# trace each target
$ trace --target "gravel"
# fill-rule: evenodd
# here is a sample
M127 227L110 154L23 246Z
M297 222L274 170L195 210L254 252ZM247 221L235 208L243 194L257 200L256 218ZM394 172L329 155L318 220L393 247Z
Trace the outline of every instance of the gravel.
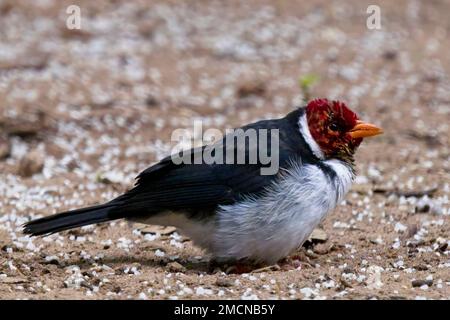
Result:
M366 29L366 5L357 0L335 3L255 0L182 3L173 1L131 2L81 1L82 31L68 31L65 26L64 4L55 0L34 2L5 0L0 6L0 207L0 298L18 299L364 299L450 299L450 203L449 121L450 117L450 63L448 56L449 5L446 1L422 2L411 0L395 2L381 1L382 30ZM211 268L208 256L173 228L145 227L118 221L41 238L30 238L21 234L21 225L29 220L61 211L107 201L131 187L138 172L170 153L172 131L178 128L191 128L193 119L201 119L206 127L231 128L259 119L282 116L302 101L306 93L299 88L298 78L307 75L316 75L319 81L309 89L309 96L344 100L364 118L385 128L385 135L363 143L356 157L358 182L337 210L322 223L320 238L295 252L296 264L288 268L269 268L245 275L227 274L220 268ZM14 10L1 10L10 3Z

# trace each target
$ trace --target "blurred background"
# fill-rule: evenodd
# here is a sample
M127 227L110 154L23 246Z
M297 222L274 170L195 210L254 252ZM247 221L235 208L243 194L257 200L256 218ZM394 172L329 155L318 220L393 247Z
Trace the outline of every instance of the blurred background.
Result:
M450 82L450 36L450 1L320 1L263 0L235 1L58 1L54 0L20 1L0 0L0 218L0 239L3 246L15 242L32 243L20 238L17 226L28 218L104 201L131 187L137 173L169 153L171 148L170 137L174 129L192 126L192 119L201 119L206 127L233 128L255 120L282 116L309 98L320 97L343 100L363 118L384 128L386 134L364 143L357 155L358 179L348 203L324 227L331 236L338 220L359 229L354 238L367 235L376 239L394 231L394 221L421 229L423 217L414 214L420 212L445 219L447 223L427 231L436 239L448 240L450 162L449 158ZM367 6L377 4L381 11L381 28L373 31L367 27ZM66 25L69 14L65 11L70 4L80 6L81 29L69 30ZM106 229L94 235L100 237L115 235ZM384 243L394 242L398 235L392 233ZM356 214L362 212L364 218L356 219ZM381 221L390 221L387 227Z

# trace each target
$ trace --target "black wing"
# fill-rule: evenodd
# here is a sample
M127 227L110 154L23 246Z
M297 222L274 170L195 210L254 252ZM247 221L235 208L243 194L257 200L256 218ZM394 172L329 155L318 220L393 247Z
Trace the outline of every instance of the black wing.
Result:
M175 164L170 156L142 172L138 177L135 187L131 190L113 201L119 204L117 210L128 216L145 215L168 210L185 210L193 213L200 212L210 212L219 205L231 204L249 195L255 196L261 193L277 178L278 174L272 175L262 175L261 170L265 165L261 163L259 157L257 163L251 164ZM261 121L244 127L241 129L279 129L279 167L288 168L291 159L301 157L303 161L311 161L311 153L299 134L297 121L302 109L298 109L282 119ZM250 145L246 143L245 148L247 161L249 151L259 147L258 145ZM195 155L204 151L205 147L190 150L191 160ZM270 156L270 137L269 140L269 152ZM237 151L238 145L233 150Z

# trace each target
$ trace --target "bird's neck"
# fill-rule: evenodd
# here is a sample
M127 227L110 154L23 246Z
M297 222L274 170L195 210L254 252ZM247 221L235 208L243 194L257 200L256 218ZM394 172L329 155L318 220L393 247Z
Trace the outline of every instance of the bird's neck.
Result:
M320 160L324 160L326 159L325 155L318 144L314 139L311 134L307 121L306 111L305 113L303 109L303 111L299 118L298 123L299 130L306 144L309 148L313 155Z
M345 163L351 170L354 175L355 173L355 166L354 151L346 148L340 148L333 156L333 158L337 159Z
M341 161L347 165L351 170L354 175L355 172L354 155L354 151L349 148L342 148L338 149L338 151L331 155L326 155L312 136L308 125L307 120L306 112L303 112L299 118L298 124L300 132L306 144L309 148L312 153L319 161L323 161L331 159L336 159Z

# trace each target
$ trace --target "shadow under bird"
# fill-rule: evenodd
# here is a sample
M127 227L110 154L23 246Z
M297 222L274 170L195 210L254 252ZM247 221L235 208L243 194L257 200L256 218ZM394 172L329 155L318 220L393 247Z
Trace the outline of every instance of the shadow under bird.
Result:
M195 244L209 251L217 261L244 261L272 264L287 256L299 247L309 236L313 230L341 201L349 190L355 175L354 166L354 153L364 138L382 133L381 129L374 125L364 122L342 102L316 99L279 119L265 120L243 126L242 130L279 129L279 169L276 174L262 175L260 169L265 166L259 160L253 164L186 163L176 164L170 155L139 174L134 188L107 203L60 213L28 222L24 226L24 233L32 235L45 235L87 225L121 219L150 224L175 226L179 231L192 239ZM190 150L192 155L202 151L205 147ZM259 148L258 144L247 147Z

